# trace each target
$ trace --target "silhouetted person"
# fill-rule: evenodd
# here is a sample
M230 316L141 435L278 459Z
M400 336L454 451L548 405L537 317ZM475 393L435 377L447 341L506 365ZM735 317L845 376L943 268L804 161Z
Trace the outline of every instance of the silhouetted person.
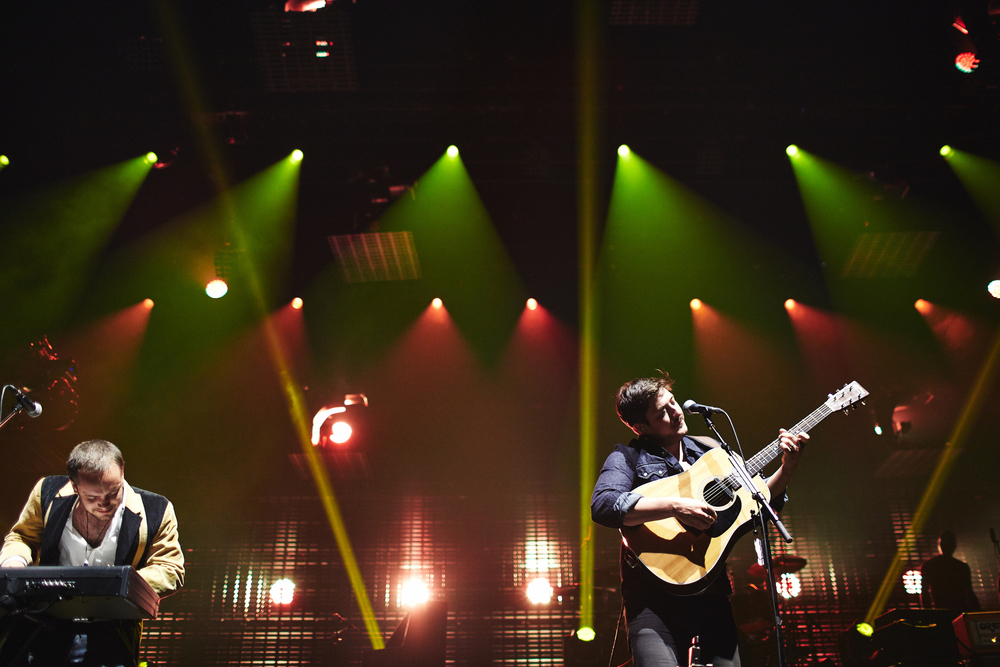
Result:
M956 546L956 538L951 530L943 530L939 537L938 546L940 554L926 561L921 567L922 583L921 606L925 608L947 609L956 617L962 613L980 611L981 607L972 587L970 567L965 562L953 557Z

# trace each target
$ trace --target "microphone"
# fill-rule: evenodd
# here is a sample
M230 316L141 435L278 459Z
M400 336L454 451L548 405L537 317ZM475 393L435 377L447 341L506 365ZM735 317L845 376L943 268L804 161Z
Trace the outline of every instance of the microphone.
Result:
M686 400L682 406L684 411L689 414L699 414L708 415L725 412L720 408L699 404L692 400Z
M13 391L17 401L28 416L32 418L37 418L42 412L42 406L37 402L30 398L22 391L18 388L12 385L8 385Z

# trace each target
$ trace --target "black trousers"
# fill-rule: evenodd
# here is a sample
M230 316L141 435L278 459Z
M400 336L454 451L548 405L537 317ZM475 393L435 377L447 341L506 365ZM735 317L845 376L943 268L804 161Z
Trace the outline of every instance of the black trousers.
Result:
M36 620L22 616L4 619L0 633L0 667L137 667L142 627L141 621L114 621L84 622L50 619Z
M728 595L708 593L700 596L682 597L670 596L653 600L627 613L629 642L635 667L675 667L688 665L688 650L694 637L698 637L701 662L719 667L740 667L737 629Z

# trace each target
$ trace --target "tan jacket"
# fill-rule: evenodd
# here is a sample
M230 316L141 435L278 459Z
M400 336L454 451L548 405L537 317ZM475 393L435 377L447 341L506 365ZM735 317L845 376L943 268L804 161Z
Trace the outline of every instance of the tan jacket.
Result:
M183 553L179 544L176 516L172 505L166 498L140 489L136 489L126 484L125 507L115 560L115 565L132 565L161 598L176 592L183 584L185 571ZM32 565L58 565L58 543L77 498L67 477L41 479L35 486L18 520L6 537L0 555L0 563L13 556L19 556ZM43 511L42 491L47 479L50 486L66 479L65 484L59 487L47 509ZM162 508L162 518L155 534L150 540L147 518L158 513Z

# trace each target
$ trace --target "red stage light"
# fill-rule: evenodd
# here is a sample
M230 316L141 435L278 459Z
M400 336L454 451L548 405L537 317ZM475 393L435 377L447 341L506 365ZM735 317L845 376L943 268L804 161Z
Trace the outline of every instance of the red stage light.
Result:
M432 306L437 309L440 309L443 305L443 301L439 298L434 298L432 302Z
M976 56L976 54L971 52L964 52L957 55L955 59L955 65L958 70L964 73L971 73L977 68L980 61Z
M297 297L295 297L291 302L291 304L292 308L297 309L301 309L303 305L303 302L301 298Z
M153 300L149 298L145 298L147 299L144 299L143 304L147 309L151 309L153 308L154 304Z
M702 308L703 304L701 300L697 298L691 300L690 307L694 310L699 310Z
M914 305L915 307L920 313L925 314L931 310L931 304L923 299L918 299Z
M526 307L530 310L532 310L532 311L537 309L538 305L537 301L533 298L529 298L526 303Z
M793 299L789 298L784 303L784 307L789 311L793 310L797 306L797 302Z

